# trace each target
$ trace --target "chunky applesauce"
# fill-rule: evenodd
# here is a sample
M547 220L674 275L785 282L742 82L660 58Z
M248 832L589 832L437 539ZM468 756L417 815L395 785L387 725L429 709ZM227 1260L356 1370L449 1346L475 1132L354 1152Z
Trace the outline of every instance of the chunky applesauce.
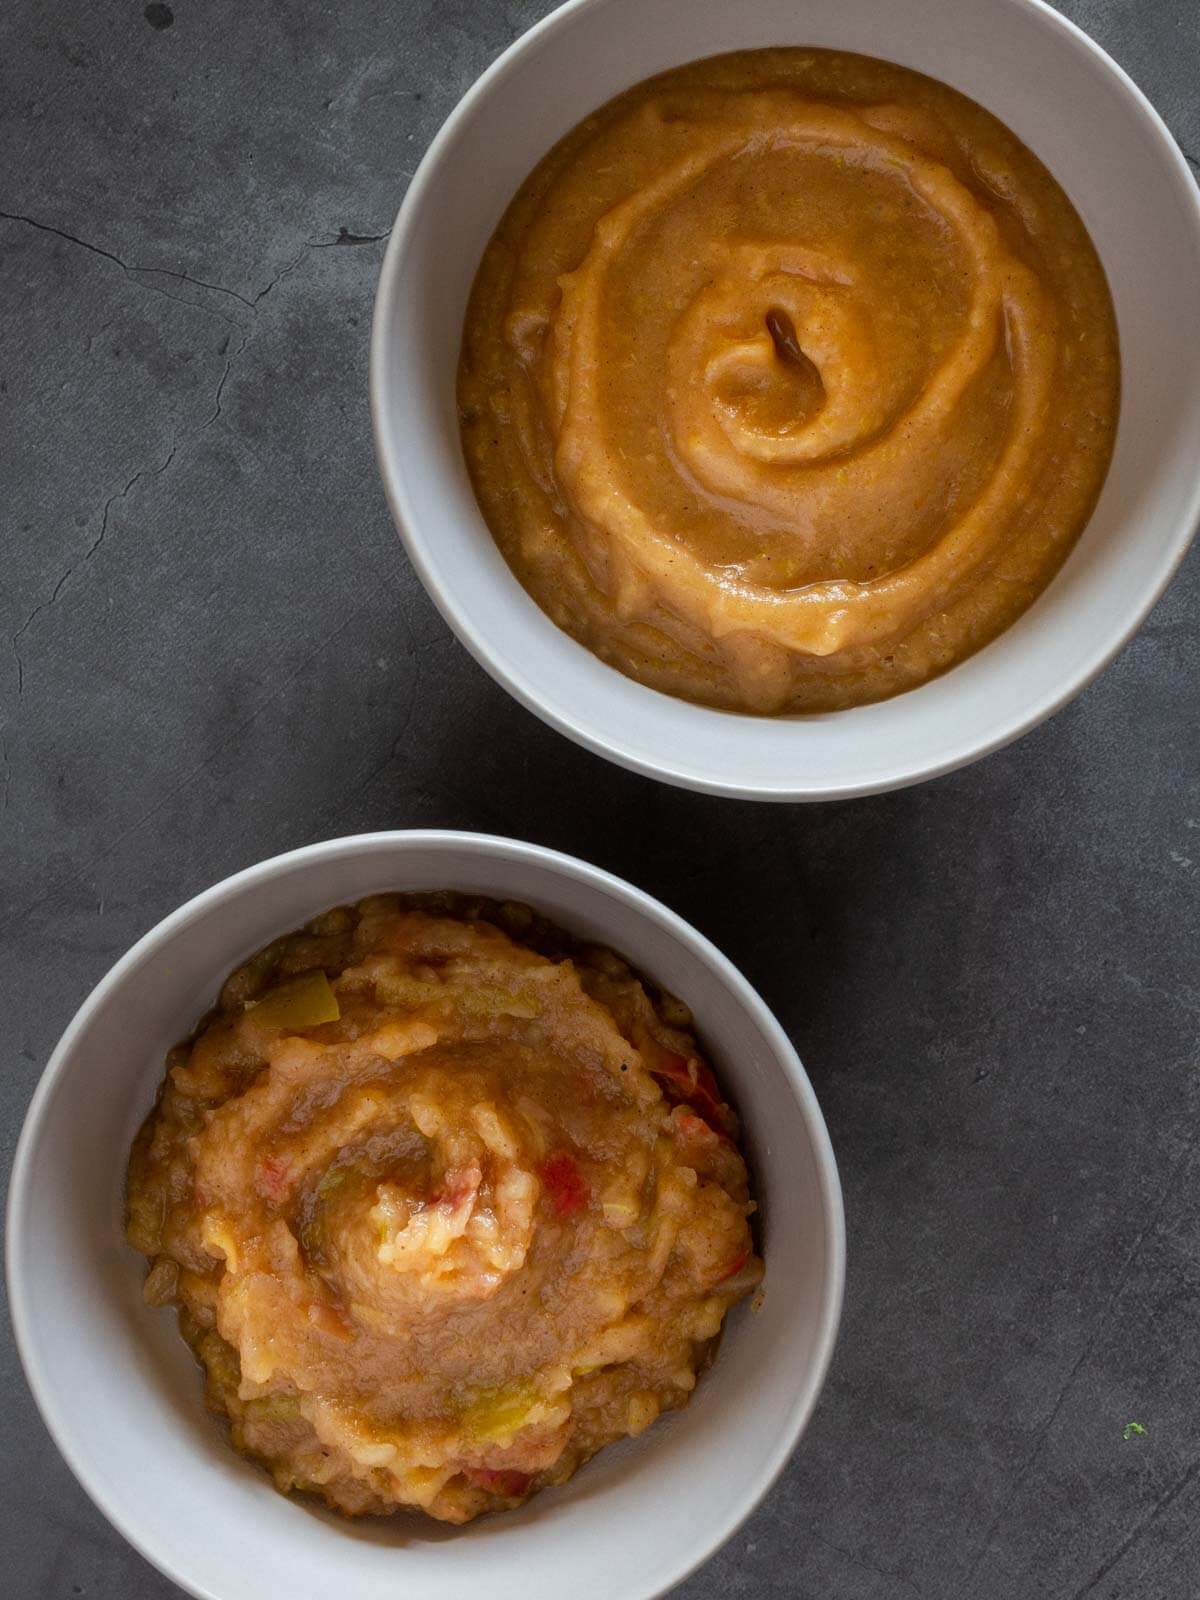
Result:
M697 702L760 713L824 711L875 701L920 684L979 649L1023 613L1057 570L1090 517L1110 460L1119 400L1118 337L1105 275L1081 219L1043 164L996 118L946 85L874 58L808 49L771 49L707 59L644 82L589 116L546 156L516 194L483 257L466 316L458 388L464 455L487 523L515 574L551 619L607 662L648 685Z
M748 1221L753 1208L733 1114L722 1098L680 1003L651 989L613 952L574 944L524 908L450 896L383 896L331 911L256 955L225 982L216 1009L170 1057L158 1100L134 1145L128 1179L128 1240L150 1259L146 1300L178 1307L181 1331L206 1371L209 1405L229 1418L235 1445L267 1466L280 1490L311 1490L353 1515L413 1506L451 1523L521 1503L540 1487L564 1482L591 1454L684 1404L713 1353L726 1311L761 1279Z

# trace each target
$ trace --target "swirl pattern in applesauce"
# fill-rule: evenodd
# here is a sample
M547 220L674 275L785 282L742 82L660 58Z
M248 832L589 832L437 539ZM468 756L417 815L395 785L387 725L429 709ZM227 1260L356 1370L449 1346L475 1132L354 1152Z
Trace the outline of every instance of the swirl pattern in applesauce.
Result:
M465 452L484 515L516 575L557 623L623 672L687 699L756 712L828 710L880 699L929 679L988 642L1032 602L1065 557L1091 513L1110 458L1118 404L1118 339L1105 277L1081 220L1046 169L997 119L944 85L881 61L829 52L775 49L706 60L643 83L589 117L546 157L515 197L482 261L466 322L458 388Z
M150 1259L146 1299L179 1307L181 1330L206 1370L209 1405L230 1419L234 1444L268 1466L280 1490L309 1490L351 1515L415 1507L449 1523L510 1507L567 1478L604 1444L642 1431L662 1413L684 1405L711 1356L726 1313L762 1276L747 1221L753 1208L733 1114L721 1098L679 1002L652 991L613 952L575 944L523 907L451 896L383 896L331 911L261 952L226 980L216 1011L171 1055L157 1104L140 1133L130 1161L128 1239Z

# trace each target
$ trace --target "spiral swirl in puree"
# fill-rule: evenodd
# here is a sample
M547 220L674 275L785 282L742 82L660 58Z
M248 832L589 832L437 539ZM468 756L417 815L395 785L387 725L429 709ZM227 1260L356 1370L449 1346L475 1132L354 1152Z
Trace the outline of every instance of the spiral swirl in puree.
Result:
M687 699L762 713L834 709L887 697L943 671L1006 628L1048 582L1086 523L1108 467L1118 406L1118 337L1104 274L1079 216L1042 164L994 117L943 84L870 58L822 51L769 50L706 60L646 82L590 116L552 151L521 188L484 255L468 310L458 385L465 454L482 510L510 566L553 620L623 672Z
M577 947L522 907L444 897L384 896L333 911L263 951L226 981L216 1012L171 1057L159 1100L135 1144L129 1175L129 1240L151 1260L146 1299L179 1306L181 1329L206 1370L209 1404L230 1418L235 1445L267 1464L281 1490L308 1489L352 1515L414 1506L451 1523L519 1503L540 1487L563 1481L604 1443L644 1430L661 1412L684 1404L712 1353L726 1311L761 1278L748 1223L753 1208L733 1114L721 1098L679 1001L656 995L611 951Z

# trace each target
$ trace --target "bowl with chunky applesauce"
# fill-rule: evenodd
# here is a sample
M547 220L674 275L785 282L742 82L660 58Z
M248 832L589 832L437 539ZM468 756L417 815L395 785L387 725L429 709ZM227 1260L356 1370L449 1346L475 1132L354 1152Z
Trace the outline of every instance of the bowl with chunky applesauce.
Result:
M750 1225L754 1207L736 1124L679 1000L655 990L611 949L572 940L522 904L444 893L376 896L330 909L262 949L224 981L215 1009L170 1056L156 1104L136 1138L129 1166L127 1238L150 1262L144 1294L150 1305L178 1307L181 1331L205 1371L208 1402L229 1419L236 1448L265 1463L280 1489L310 1491L349 1516L414 1508L451 1524L520 1504L540 1488L564 1482L593 1454L686 1404L714 1352L727 1311L762 1283Z
M783 0L746 7L588 0L559 12L479 82L444 128L405 198L381 277L371 364L377 450L397 522L419 573L461 639L516 695L566 733L626 764L693 787L780 800L860 793L918 781L995 749L1062 705L1112 656L1156 599L1192 535L1199 498L1200 355L1175 335L1200 281L1200 213L1186 165L1151 109L1113 64L1069 23L1031 0L950 7L923 0L890 21L866 4L806 6L802 27Z
M731 1533L767 1489L801 1436L830 1360L841 1303L845 1238L836 1168L815 1096L787 1038L752 988L699 933L637 889L586 864L527 844L469 834L414 832L332 840L256 866L200 895L145 936L88 997L51 1059L23 1129L9 1200L9 1276L14 1324L30 1384L57 1444L95 1502L140 1551L193 1594L245 1600L267 1593L366 1600L395 1587L449 1600L482 1585L507 1600L556 1587L567 1551L585 1600L645 1599L673 1585Z

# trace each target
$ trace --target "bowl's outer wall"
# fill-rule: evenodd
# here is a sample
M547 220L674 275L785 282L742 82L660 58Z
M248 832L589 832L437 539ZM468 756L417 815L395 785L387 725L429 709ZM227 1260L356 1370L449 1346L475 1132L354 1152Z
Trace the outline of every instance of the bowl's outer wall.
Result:
M548 19L486 74L449 120L412 183L384 261L372 347L372 402L378 454L394 515L422 579L465 645L519 698L569 736L630 766L701 789L769 798L816 798L883 790L951 769L1005 743L1064 703L1111 658L1158 596L1187 547L1200 506L1200 341L1180 334L1195 324L1200 268L1200 202L1186 165L1158 117L1118 68L1065 19L1033 0L910 0L898 7L871 0L762 0L736 7L718 0L583 0ZM1124 355L1122 413L1113 465L1095 516L1062 572L1025 617L981 653L938 680L887 703L822 717L764 720L719 713L669 699L620 677L558 631L513 580L479 516L459 448L453 384L463 315L474 267L508 199L535 161L589 109L654 71L722 50L791 42L871 52L940 77L997 113L1045 160L1077 205L1100 251L1112 287Z
M194 1593L235 1600L285 1593L293 1600L366 1600L401 1589L429 1600L455 1600L480 1585L500 1600L553 1592L567 1577L580 1600L652 1595L682 1576L746 1515L785 1460L820 1388L840 1307L843 1241L837 1176L816 1101L790 1046L754 993L712 947L645 896L600 872L529 846L467 835L416 833L331 842L256 867L198 898L151 933L97 987L64 1037L32 1108L15 1170L10 1211L10 1279L18 1337L36 1397L62 1451L103 1510L152 1561ZM169 1314L147 1310L139 1295L144 1263L121 1240L122 1187L128 1143L153 1100L166 1051L208 1007L233 963L322 909L381 889L449 887L526 900L575 931L605 939L686 999L747 1120L763 1207L770 1288L761 1311L736 1313L715 1375L684 1413L597 1461L570 1486L508 1518L484 1520L449 1540L401 1521L347 1526L275 1494L263 1473L234 1456L220 1428L203 1414L198 1374Z

